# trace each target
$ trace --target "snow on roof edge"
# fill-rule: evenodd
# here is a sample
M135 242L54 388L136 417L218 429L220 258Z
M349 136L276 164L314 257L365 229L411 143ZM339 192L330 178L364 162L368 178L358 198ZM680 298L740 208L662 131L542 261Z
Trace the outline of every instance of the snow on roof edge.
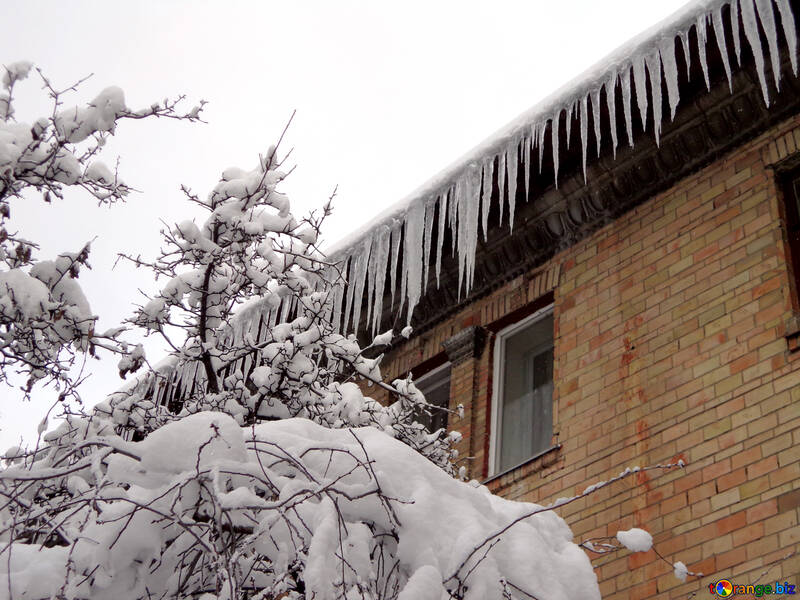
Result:
M602 144L598 120L601 90L621 86L624 109L615 107L615 94L606 94L606 103L612 123L610 134L614 151L618 145L616 119L625 118L624 132L633 146L632 111L638 109L659 142L662 86L650 91L644 83L648 73L656 73L666 81L667 98L673 118L680 94L674 44L678 38L689 61L699 62L708 86L709 80L705 54L709 27L713 28L728 79L732 86L732 57L740 67L741 52L746 45L752 53L765 102L769 106L769 86L764 60L771 60L775 89L780 85L779 29L783 34L794 76L798 75L797 46L794 17L788 0L697 0L632 39L493 134L420 187L327 249L328 257L341 262L349 284L333 286L333 301L328 308L331 321L343 334L365 326L375 333L380 323L386 286L390 286L392 307L399 313L405 307L408 324L428 282L430 272L435 272L438 285L443 250L442 245L444 226L450 227L452 248L458 260L459 292L470 293L480 224L485 237L490 206L481 181L493 181L496 161L502 177L498 177L501 223L505 197L513 199L507 206L509 226L513 231L514 203L519 163L525 168L525 190L535 148L542 154L546 129L555 127L553 155L556 178L558 169L558 118L565 111L574 111L579 123L585 174L590 106L597 144ZM106 400L123 400L137 386L151 386L156 404L165 400L172 390L204 376L195 365L181 365L174 355L158 364L154 373L139 374ZM258 297L239 309L229 334L245 336L262 322L270 326L287 318L293 306L283 301L277 306ZM721 10L729 8L728 30L733 34L733 53L729 52ZM434 214L438 214L438 247L433 247ZM689 30L694 26L697 31L695 47L690 48ZM366 323L361 323L361 310L366 296ZM766 48L762 47L758 21L766 36ZM155 386L157 376L169 381L167 386ZM651 118L647 122L648 106L654 107ZM637 93L632 103L632 83Z
M673 119L681 94L675 42L680 42L687 67L699 63L708 89L710 85L706 52L712 30L732 92L732 68L740 68L743 48L751 51L765 104L769 105L770 88L780 89L780 39L782 35L795 77L798 71L796 30L789 0L696 0L615 50L608 57L544 99L406 197L327 249L328 257L341 263L350 284L338 287L331 311L332 322L343 332L357 331L361 323L362 306L366 298L367 326L374 333L379 325L387 283L390 287L392 308L399 312L405 307L407 325L426 287L431 270L435 270L437 286L439 281L445 224L451 232L452 250L458 261L458 293L469 294L473 280L479 225L486 236L491 197L491 184L484 190L484 182L498 180L500 220L507 200L509 228L513 231L516 188L530 189L531 162L537 149L540 173L547 129L551 128L550 143L556 182L559 164L559 132L561 112L567 112L566 128L571 127L573 116L577 118L581 142L584 179L586 172L590 109L598 155L603 142L600 122L601 94L605 89L605 103L612 123L605 136L610 136L614 154L619 142L616 122L624 120L623 135L633 147L633 111L637 109L646 132L649 126L658 145L664 101ZM666 98L660 86L647 87L647 76L666 82ZM439 213L437 247L432 249L434 215ZM774 84L767 81L766 61L770 61ZM616 105L616 87L621 89L622 111ZM688 32L694 27L694 46ZM722 13L728 8L727 24Z
M645 55L644 49L657 49L658 43L666 40L672 42L677 36L683 38L684 47L688 47L688 33L692 26L698 26L698 19L705 16L706 24L713 13L721 15L722 6L738 5L739 0L695 0L629 40L593 65L508 123L408 194L327 248L326 252L329 256L339 258L358 247L362 237L381 224L391 225L392 220L404 215L413 201L445 192L459 175L472 163L479 161L488 154L496 154L504 149L510 141L523 135L542 120L551 122L554 115L570 109L577 99L617 78L622 68L632 69L635 57ZM787 0L775 0L781 14L793 15ZM792 63L796 73L796 50L792 55ZM794 28L783 26L784 32ZM764 1L756 0L760 8ZM741 0L752 4L754 0Z

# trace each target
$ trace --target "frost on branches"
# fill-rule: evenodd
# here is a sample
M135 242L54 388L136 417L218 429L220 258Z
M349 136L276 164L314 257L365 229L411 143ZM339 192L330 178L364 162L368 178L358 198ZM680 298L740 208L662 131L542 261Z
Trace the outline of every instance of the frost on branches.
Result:
M39 381L55 383L62 399L74 393L74 383L68 374L77 353L93 353L98 346L124 354L125 348L117 339L119 329L100 334L93 329L96 319L77 281L80 269L89 266L89 243L75 252L66 252L51 260L39 260L33 255L38 246L14 230L11 222L14 203L38 194L46 202L63 198L65 188L80 188L103 204L124 199L131 189L98 158L108 136L113 135L120 120L156 117L197 120L201 106L186 114L176 112L177 101L165 101L135 112L126 107L123 91L116 87L107 88L85 106L64 106L64 99L68 92L75 91L80 82L62 90L56 89L40 71L39 76L52 102L52 113L29 123L16 121L13 95L15 86L30 75L31 62L23 61L0 67L0 255L0 382L8 382L11 374L20 374L27 380L26 393Z

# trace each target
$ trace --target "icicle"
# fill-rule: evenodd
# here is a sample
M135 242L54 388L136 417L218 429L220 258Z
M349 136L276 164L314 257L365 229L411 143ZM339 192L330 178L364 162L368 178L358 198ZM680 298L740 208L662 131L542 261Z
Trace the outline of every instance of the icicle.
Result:
M280 322L287 322L290 307L290 303L287 300L285 296L282 300L280 308Z
M732 77L723 22L722 15L722 8L721 6L712 13L712 23L717 44L719 50L722 58L723 64L729 85L729 89L731 93L733 92L732 83Z
M403 269L406 274L406 296L408 301L407 310L407 324L410 324L414 308L420 300L422 288L423 257L423 237L425 212L425 207L422 201L412 203L406 214L404 226Z
M459 252L458 256L459 268L459 298L461 290L461 285L463 280L465 294L469 294L474 278L474 262L477 248L478 230L480 182L480 169L472 163L468 168L465 178L458 182L462 185L457 184L456 193L458 204L458 242Z
M372 230L370 237L370 244L371 250L369 259L367 263L366 283L367 291L367 313L365 321L365 330L369 330L372 322L372 314L375 292L375 270L378 262L375 257L376 249L375 245L377 237L377 230Z
M465 267L464 261L465 257L465 247L466 213L467 208L464 198L464 193L465 182L463 176L456 180L454 188L454 193L451 199L451 214L454 206L459 214L456 220L457 227L453 228L451 222L451 231L459 246L458 261L458 289L457 296L460 301Z
M372 332L374 336L381 324L386 273L388 266L388 261L390 245L390 231L387 226L382 225L378 227L373 243L373 259L375 263L375 282L374 287L375 291L374 302L372 313Z
M781 19L781 24L787 44L790 61L793 73L797 77L798 71L797 48L797 40L794 19L788 0L774 0L777 4Z
M245 373L249 373L253 364L253 357L250 353L244 357L244 359L241 364L242 372Z
M706 55L707 35L706 24L707 17L705 14L701 14L697 19L695 24L697 36L698 54L707 89L710 91L710 82Z
M580 105L579 122L581 143L583 175L585 184L587 181L586 167L587 159L587 148L588 126L588 94L581 96Z
M519 140L516 140L508 150L508 159L507 163L508 175L508 198L509 220L509 231L513 232L516 198L518 163L518 149Z
M484 162L482 170L482 181L480 194L481 210L481 222L483 233L483 238L486 242L488 238L488 219L491 200L493 173L494 160L491 158Z
M458 212L458 204L459 200L456 191L456 186L451 186L450 193L448 220L448 226L452 234L451 237L451 255L454 256L458 241L457 236Z
M568 150L570 146L571 134L571 126L573 115L576 111L576 104L574 101L566 110L565 128L566 140L566 149Z
M395 295L397 287L397 276L400 244L401 238L402 226L401 222L394 220L391 226L391 259L390 274L391 296L391 309L394 310L395 300Z
M634 83L635 85L637 102L641 119L643 131L646 131L647 115L648 101L646 87L645 59L643 56L636 58L633 64Z
M342 320L344 297L347 287L346 282L339 279L334 289L333 308L332 323L335 330L340 331L344 330ZM351 258L348 256L341 264L341 272L343 277L346 277L347 272ZM277 310L271 310L270 319L270 327L274 327L277 321Z
M280 304L275 308L270 310L270 326L273 327L279 322L280 312ZM345 288L346 290L345 284L342 282L337 286L340 298L339 305L339 316L341 319L341 313L343 309ZM341 328L341 322L336 323L337 330Z
M777 91L780 91L780 58L778 46L778 36L773 9L772 0L756 0L756 6L761 24L766 35L775 85Z
M738 0L733 0L730 5L730 17L732 34L733 38L735 55L737 64L741 66L741 47L740 34L739 11L739 4Z
M423 259L423 274L422 278L423 288L423 292L427 290L427 284L429 272L430 258L430 252L432 241L432 235L434 215L436 206L435 199L428 199L425 203L424 228Z
M504 193L505 191L506 165L506 151L501 151L498 156L498 161L499 165L498 172L498 179L499 195L498 199L499 217L499 225L502 225L504 210L504 203L506 202Z
M405 242L401 250L402 258L402 267L400 270L400 289L398 299L397 314L401 313L408 297L407 293L408 289L409 271L409 266L407 263L407 257L405 253ZM405 240L405 235L403 239Z
M344 310L341 323L341 330L342 334L346 334L349 326L350 319L352 312L352 304L353 300L354 286L352 282L356 268L355 264L357 260L357 256L351 255L348 262L347 279L347 284L345 288ZM281 306L281 314L282 312L283 306Z
M530 199L530 151L531 151L529 138L522 137L523 151L522 155L523 159L523 163L525 188L525 193L524 198L527 203Z
M597 154L598 158L600 156L601 140L600 102L600 98L601 88L599 87L592 92L591 100L592 104L592 114Z
M676 108L679 102L679 92L677 63L675 53L675 43L673 37L662 41L659 45L659 52L666 82L667 92L670 109L670 119L673 120L676 112Z
M687 76L687 81L690 81L691 71L691 62L690 49L689 34L688 30L680 31L680 38L682 45Z
M617 72L612 72L609 79L605 85L607 109L608 110L612 144L612 149L613 157L616 158L616 150L618 143L617 130L616 107L615 103L616 101L615 95L617 75Z
M552 125L551 140L554 171L554 183L556 188L558 188L558 182L559 150L558 148L559 144L559 135L558 135L560 115L560 108L553 116L551 121Z
M539 167L538 171L541 175L543 161L543 157L545 144L545 137L547 125L547 119L543 119L536 125L537 131L537 139L539 162Z
M445 233L445 228L446 220L445 216L448 210L448 201L447 192L443 192L438 198L437 210L438 208L438 221L436 263L435 269L436 271L437 289L439 287L440 281L441 261L442 257Z
M657 147L660 143L660 136L662 112L662 106L661 63L658 50L655 50L646 56L646 63L648 72L650 76L654 134Z
M626 129L630 148L633 147L633 132L632 125L631 102L631 74L630 67L626 66L621 75L621 85L623 104L623 109L626 125Z
M751 48L754 58L757 72L765 104L769 107L769 99L768 88L765 75L765 66L763 53L761 45L753 0L741 0L740 4L743 24L746 38Z
M368 245L369 237L351 260L348 278L348 286L344 319L343 332L357 332L362 300L364 281L366 274L367 262L365 252L368 256L369 249ZM349 329L348 324L349 323L353 329Z

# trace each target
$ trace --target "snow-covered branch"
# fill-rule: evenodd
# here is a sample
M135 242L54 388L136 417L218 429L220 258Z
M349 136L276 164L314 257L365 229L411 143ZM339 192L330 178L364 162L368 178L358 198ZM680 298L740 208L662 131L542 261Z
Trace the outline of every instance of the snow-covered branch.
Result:
M52 102L52 112L30 123L16 121L14 86L28 77L33 67L31 62L21 61L0 67L4 92L0 92L0 382L8 382L12 373L22 374L27 380L25 391L29 395L35 383L42 381L55 383L61 400L75 394L76 379L69 373L78 355L93 354L98 347L125 355L129 348L119 340L120 329L102 333L95 331L96 318L77 281L81 267L89 268L89 242L77 252L62 253L54 261L40 260L33 254L39 246L12 229L13 204L24 197L37 192L45 202L63 199L65 188L80 188L102 203L125 199L132 189L120 178L117 167L110 168L99 159L108 136L114 134L120 120L150 117L162 117L193 121L199 120L203 103L185 113L178 107L184 97L156 103L143 110L133 111L127 107L122 90L116 87L106 88L86 105L64 106L66 96L79 90L84 79L60 90L37 68L43 87Z
M346 284L337 264L331 263L316 249L323 223L330 210L330 198L321 211L300 219L292 215L289 199L278 189L285 176L277 145L270 148L252 169L227 168L205 200L184 187L185 200L204 211L205 220L188 219L164 228L162 253L151 261L135 255L122 257L139 267L150 269L157 279L167 280L130 319L130 324L162 337L173 351L168 364L149 368L100 407L121 425L135 429L141 437L175 417L206 410L224 411L243 425L287 417L305 417L330 428L375 426L413 447L450 472L454 452L450 449L455 437L445 431L429 432L415 421L420 412L434 410L409 381L384 382L380 369L381 355L374 355L394 337L392 331L380 335L364 349L353 336L342 336L332 322L334 298ZM357 384L360 380L389 392L395 401L386 407L365 396ZM130 356L119 364L123 376L148 363L141 355Z

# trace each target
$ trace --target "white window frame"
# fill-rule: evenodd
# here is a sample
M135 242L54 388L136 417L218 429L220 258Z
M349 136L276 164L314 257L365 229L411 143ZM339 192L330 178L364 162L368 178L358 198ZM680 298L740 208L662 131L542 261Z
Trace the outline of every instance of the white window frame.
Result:
M417 379L414 382L415 387L419 388L419 385L424 384L425 381L432 378L446 369L451 368L451 362L448 361L443 364L436 367L426 372Z
M502 435L501 427L502 419L501 407L503 402L502 393L504 381L504 372L506 340L519 331L552 314L554 306L552 303L528 316L498 332L494 344L493 376L490 437L489 452L489 478L502 474L498 467L499 457L499 441ZM501 472L505 472L515 469L518 465L513 465ZM533 455L521 463L526 462L539 455Z

